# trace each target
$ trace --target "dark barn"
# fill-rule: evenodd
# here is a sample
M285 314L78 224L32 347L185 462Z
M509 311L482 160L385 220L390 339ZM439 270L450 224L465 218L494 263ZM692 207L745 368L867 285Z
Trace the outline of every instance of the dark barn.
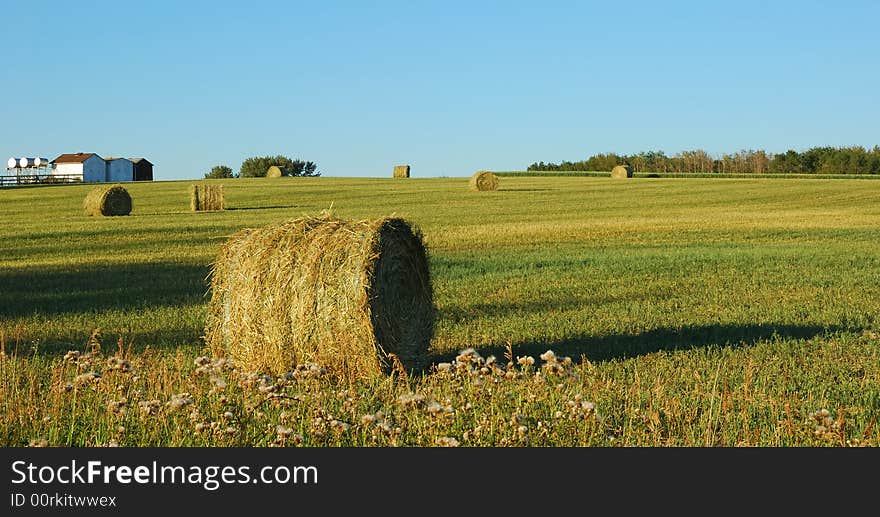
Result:
M130 158L130 160L134 166L134 181L153 181L153 164L145 158Z

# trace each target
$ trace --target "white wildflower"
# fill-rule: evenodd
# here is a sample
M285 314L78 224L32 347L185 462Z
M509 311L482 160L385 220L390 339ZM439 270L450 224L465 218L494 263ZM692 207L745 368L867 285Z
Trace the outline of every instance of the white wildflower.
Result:
M184 392L173 396L165 405L174 410L180 409L193 403L193 400L188 392Z
M127 402L125 398L118 400L112 400L108 401L108 411L114 414L121 415L125 414L126 410L125 407Z
M423 405L425 401L425 397L423 394L415 393L408 393L406 394L401 394L398 398L398 403L404 407L419 407Z
M519 365L524 367L526 366L530 366L534 365L535 361L535 359L531 356L525 356L523 357L519 357L518 356L517 361Z
M74 384L84 384L90 382L96 382L100 380L102 376L96 372L92 371L78 375L74 379Z
M214 388L219 389L223 389L227 386L227 382L224 378L217 375L212 375L209 379Z
M435 441L436 445L443 447L459 447L459 441L453 437L449 437L443 436L445 437L438 437Z
M148 400L144 401L139 401L138 404L139 411L143 414L148 415L157 415L158 411L161 404L159 400Z

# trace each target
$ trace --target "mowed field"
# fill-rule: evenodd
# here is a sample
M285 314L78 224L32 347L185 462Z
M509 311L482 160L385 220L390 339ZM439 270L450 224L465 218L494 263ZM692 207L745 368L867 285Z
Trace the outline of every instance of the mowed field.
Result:
M129 217L84 217L81 203L92 185L0 189L0 392L0 444L67 446L822 446L880 446L880 182L855 180L534 178L503 177L498 192L469 192L466 178L395 179L301 178L214 180L224 185L227 211L190 212L187 181L126 184L134 203ZM342 385L308 367L274 379L211 358L202 341L209 294L207 276L220 245L235 231L331 209L342 218L404 217L420 228L427 244L437 312L430 370Z

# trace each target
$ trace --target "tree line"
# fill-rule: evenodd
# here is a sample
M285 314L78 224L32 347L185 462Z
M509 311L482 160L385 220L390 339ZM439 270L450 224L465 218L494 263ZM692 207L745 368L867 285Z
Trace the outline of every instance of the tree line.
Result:
M276 165L281 171L282 176L310 176L315 177L321 175L314 162L290 158L282 155L272 156L250 157L243 161L237 174L227 165L215 165L209 172L205 173L205 178L215 179L222 178L230 178L265 177L269 168Z
M553 163L536 162L528 166L528 171L609 171L616 165L627 164L636 172L735 173L864 174L880 174L880 145L869 149L860 146L838 147L814 147L801 152L790 150L775 155L762 150L742 150L736 153L713 156L703 150L682 151L670 157L662 151L648 151L630 155L610 153L600 153L581 161Z

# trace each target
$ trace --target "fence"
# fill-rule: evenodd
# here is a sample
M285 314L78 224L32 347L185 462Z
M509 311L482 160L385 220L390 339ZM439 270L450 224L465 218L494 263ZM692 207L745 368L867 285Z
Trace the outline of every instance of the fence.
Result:
M19 185L57 184L78 183L82 183L82 176L77 174L44 174L42 175L0 175L0 187Z

